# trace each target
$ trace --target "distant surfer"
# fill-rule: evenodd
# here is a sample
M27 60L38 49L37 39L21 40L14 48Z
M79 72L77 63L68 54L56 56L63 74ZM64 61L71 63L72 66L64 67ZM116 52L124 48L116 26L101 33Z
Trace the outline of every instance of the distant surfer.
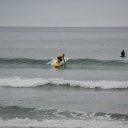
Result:
M122 50L121 55L121 57L125 57L125 53L124 50Z
M65 62L64 58L65 54L62 54L57 57L59 63L60 62L63 60Z

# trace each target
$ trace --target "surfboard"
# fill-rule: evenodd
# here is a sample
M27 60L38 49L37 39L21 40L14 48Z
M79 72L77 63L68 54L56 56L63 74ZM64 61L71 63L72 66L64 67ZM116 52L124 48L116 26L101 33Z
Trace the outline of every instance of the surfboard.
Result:
M65 62L61 61L62 62L55 61L57 62L53 65L56 67L59 67Z
M123 58L127 56L119 56Z

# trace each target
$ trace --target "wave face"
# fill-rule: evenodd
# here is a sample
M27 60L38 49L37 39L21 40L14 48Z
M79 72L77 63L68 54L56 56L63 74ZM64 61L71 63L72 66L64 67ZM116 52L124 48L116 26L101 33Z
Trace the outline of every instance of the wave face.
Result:
M121 68L127 69L128 67L128 62L119 60L104 60L88 59L67 59L67 61L65 67L68 69L93 69L91 70L99 69L97 70L102 69L100 70L109 69L120 69L118 68L123 69ZM39 60L35 59L21 58L0 58L0 68L38 68L47 69L52 67L51 64L52 66L54 61L55 62L54 58L53 60L47 59Z
M22 58L0 58L0 68L45 68L43 69L48 68L49 68L48 65L46 65L47 62L51 60L38 60L34 59Z
M56 86L63 86L68 88L69 87L75 87L89 89L128 89L128 81L84 81L72 80L68 80L52 78L47 79L39 78L33 78L29 79L17 77L1 77L0 80L0 87L37 87L41 86L43 87L44 85L49 86L49 85Z
M97 128L102 127L100 128L110 127L108 128L113 128L113 126L119 128L126 128L128 125L128 115L122 114L103 113L96 113L80 111L65 111L57 109L39 108L21 108L17 106L4 107L0 106L0 116L1 114L0 122L0 126L7 127L7 126L12 127L54 127L79 127L79 126L83 127L87 126L90 128L92 128L96 126L94 125L99 126L95 128ZM8 119L6 119L7 117L4 117L5 112L5 110L7 114L8 112ZM14 114L11 114L12 113Z
M121 120L128 121L128 115L126 114L121 114L105 113L100 112L96 113L91 112L77 111L73 111L65 110L67 111L57 109L43 108L23 108L16 106L8 106L6 107L0 106L0 113L2 118L5 119L7 118L5 116L4 118L5 110L8 115L8 119L12 119L16 117L21 118L26 118L26 117L30 119L35 119L35 116L37 120L44 119L54 119L52 118L59 119L89 119L91 118L100 119L100 117L103 117L105 119L110 119ZM10 113L14 113L13 115ZM20 114L23 113L25 114Z

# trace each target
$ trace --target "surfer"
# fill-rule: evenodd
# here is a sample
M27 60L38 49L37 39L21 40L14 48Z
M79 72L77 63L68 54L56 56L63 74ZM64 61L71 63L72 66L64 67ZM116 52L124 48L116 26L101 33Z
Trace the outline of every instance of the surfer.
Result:
M121 57L125 57L125 53L124 50L122 50L121 55Z
M65 63L64 57L65 55L66 54L62 54L57 57L59 63L60 62L61 62L63 59Z

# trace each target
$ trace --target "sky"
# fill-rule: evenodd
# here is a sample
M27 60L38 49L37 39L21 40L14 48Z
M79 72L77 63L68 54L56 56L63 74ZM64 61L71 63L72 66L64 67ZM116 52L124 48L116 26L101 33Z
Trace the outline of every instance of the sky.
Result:
M128 26L128 0L0 0L0 26L28 26L55 27L95 27L106 26L104 27L113 26Z

